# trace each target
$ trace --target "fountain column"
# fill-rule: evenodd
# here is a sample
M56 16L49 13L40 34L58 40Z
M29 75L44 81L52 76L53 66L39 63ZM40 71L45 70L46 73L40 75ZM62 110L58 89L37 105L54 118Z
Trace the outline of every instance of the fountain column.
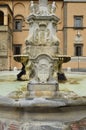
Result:
M48 0L39 0L39 4L37 5L33 4L33 8L36 9L35 13L32 14L28 16L27 20L29 24L29 35L26 40L26 52L28 55L33 65L33 76L30 80L27 87L30 92L30 94L31 96L34 90L35 92L35 93L34 97L38 95L47 97L51 97L51 98L55 96L55 92L58 91L58 79L53 76L54 74L54 68L55 60L57 60L53 57L57 54L58 56L58 52L59 40L56 35L56 29L57 31L56 25L57 27L57 23L59 20L59 18L52 14L51 15L52 6L51 4L51 9L49 9L48 4Z

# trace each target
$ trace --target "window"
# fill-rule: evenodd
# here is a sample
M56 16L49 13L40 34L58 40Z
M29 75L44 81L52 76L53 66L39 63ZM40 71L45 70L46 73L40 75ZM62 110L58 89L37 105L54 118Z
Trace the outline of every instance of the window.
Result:
M82 54L83 44L75 44L75 56L82 56Z
M22 20L21 19L17 19L16 21L15 19L15 23L14 27L15 25L14 29L18 31L21 31L22 29Z
M4 14L1 10L0 13L0 25L4 25Z
M83 26L83 16L74 16L74 27L77 28L82 28Z
M21 45L14 45L14 55L17 55L21 54Z

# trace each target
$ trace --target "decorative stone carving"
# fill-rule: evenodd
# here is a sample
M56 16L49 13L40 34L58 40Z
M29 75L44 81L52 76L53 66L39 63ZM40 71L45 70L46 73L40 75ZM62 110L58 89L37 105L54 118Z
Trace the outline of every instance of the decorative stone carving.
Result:
M51 4L48 5L48 0L39 0L39 5L34 3L32 0L30 3L30 14L41 16L49 16L50 14L54 14L56 10L56 5L55 1Z
M26 55L15 55L14 58L17 62L21 62L22 64L22 68L19 74L17 74L17 80L29 80L32 76L33 75L32 72L33 74L32 67L32 62L30 61L28 56Z
M36 72L37 70L37 76L39 80L40 83L47 83L49 79L51 68L52 64L50 64L48 58L44 57L46 56L42 57L40 55L40 59L38 60L38 64L36 64L36 70L37 68Z
M58 72L63 72L61 71L62 67L62 62L63 64L64 60L61 60L61 62L57 59L61 59L58 57L59 53L59 44L60 42L56 34L57 28L57 24L59 20L59 18L54 14L56 10L56 4L57 3L53 2L49 11L48 0L39 0L39 5L36 5L32 0L30 6L31 12L29 16L28 16L27 20L29 24L29 35L26 40L26 55L28 55L28 57L32 64L32 69L31 67L32 72L32 76L27 86L29 87L27 88L31 87L31 86L36 88L38 84L38 87L43 87L42 83L43 84L46 86L49 85L50 87L54 85L57 90L58 82L58 78L54 77ZM28 64L29 63L25 64L25 68L28 73L29 68ZM56 64L57 68L55 70L54 66L55 67L54 63L58 63ZM38 10L37 8L38 6ZM55 72L56 70L56 74ZM29 76L29 73L28 74Z
M33 34L30 34L26 40L25 44L26 42L26 46L27 45L33 44Z
M34 66L33 64L35 72L35 76L34 79L33 79L30 81L31 83L35 81L38 83L47 83L49 80L51 76L52 70L52 62L50 58L48 56L44 55L41 55L37 57L38 58L34 60Z
M82 43L83 42L83 38L79 31L77 31L77 33L75 37L75 43Z
M37 4L32 1L30 3L30 14L38 14L38 4Z
M53 16L45 17L42 18L40 15L40 17L38 16L34 17L36 16L31 16L28 20L30 24L29 31L30 31L29 35L26 40L26 45L43 45L47 46L47 45L51 46L52 45L56 45L58 46L60 42L56 35L56 29L57 31L56 26L56 21L58 21L58 19L54 19L54 18ZM32 18L36 19L35 20L35 22L32 21ZM53 23L53 20L57 20L55 21ZM45 20L46 18L46 22ZM52 18L52 22L51 20ZM32 25L33 23L33 27Z
M59 40L56 36L57 35L52 35L52 44L55 45L59 46L60 41Z
M51 9L51 13L54 14L56 10L56 5L55 0L52 4Z
M39 29L36 29L35 42L35 44L40 45L45 45L50 43L49 34L50 36L50 30L48 29L46 29L46 25L41 25L40 24Z
M39 13L38 14L42 16L44 16L47 15L45 16L49 15L48 8L47 9L48 0L39 0Z
M32 0L30 3L30 13L33 14L35 13L34 4Z

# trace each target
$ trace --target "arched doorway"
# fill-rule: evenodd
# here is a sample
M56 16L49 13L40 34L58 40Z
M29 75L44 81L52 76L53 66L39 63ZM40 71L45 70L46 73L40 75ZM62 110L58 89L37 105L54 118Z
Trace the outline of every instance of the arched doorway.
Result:
M1 10L0 13L0 25L4 25L4 14Z

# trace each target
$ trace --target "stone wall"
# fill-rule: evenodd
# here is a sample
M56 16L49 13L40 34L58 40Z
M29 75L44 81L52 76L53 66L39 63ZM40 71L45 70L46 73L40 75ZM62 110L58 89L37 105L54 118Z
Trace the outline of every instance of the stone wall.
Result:
M11 51L12 45L12 36L11 35L4 26L1 26L0 29L2 29L4 30L0 32L0 70L5 70L9 69L10 65L10 54L12 50Z

